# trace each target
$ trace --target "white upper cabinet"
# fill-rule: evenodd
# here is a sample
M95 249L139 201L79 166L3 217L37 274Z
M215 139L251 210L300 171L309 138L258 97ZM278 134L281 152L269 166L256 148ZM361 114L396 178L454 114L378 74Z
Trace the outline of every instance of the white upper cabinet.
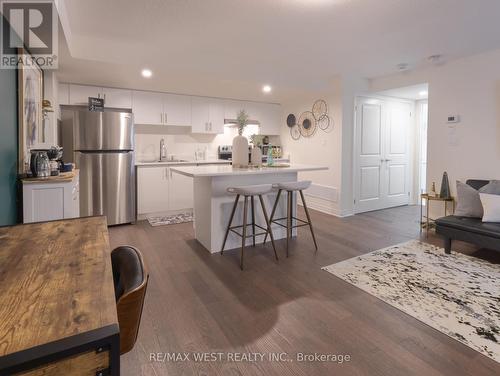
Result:
M69 103L69 84L61 83L59 83L58 88L58 104L61 105L68 105Z
M134 122L137 124L141 124L164 125L164 113L163 109L164 95L165 94L145 91L133 91L132 96L132 110L134 114Z
M209 133L209 103L208 98L200 97L192 97L192 133Z
M69 104L74 105L88 105L88 97L102 98L102 88L100 87L81 85L69 84Z
M192 97L192 133L220 134L224 132L224 101L216 98Z
M224 100L213 98L209 100L209 113L210 133L219 134L224 134L225 105Z
M170 125L175 126L191 126L191 97L182 95L177 95L143 91L133 91L132 96L132 108L136 125L137 124Z
M183 126L191 126L191 97L186 95L164 94L164 105L163 109L164 115L164 125Z
M111 88L103 88L102 90L104 99L104 103L105 107L115 108L132 109L132 91L128 90Z

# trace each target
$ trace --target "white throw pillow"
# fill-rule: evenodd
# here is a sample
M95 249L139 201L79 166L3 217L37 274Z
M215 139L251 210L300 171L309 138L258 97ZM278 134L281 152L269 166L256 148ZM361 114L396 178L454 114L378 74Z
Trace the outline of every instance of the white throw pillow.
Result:
M484 212L482 222L500 222L500 195L490 194L484 193L480 193L480 197Z

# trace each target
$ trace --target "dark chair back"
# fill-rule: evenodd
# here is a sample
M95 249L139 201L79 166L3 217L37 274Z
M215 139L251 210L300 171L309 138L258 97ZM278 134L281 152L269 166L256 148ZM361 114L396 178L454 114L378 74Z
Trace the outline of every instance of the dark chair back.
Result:
M484 180L470 179L466 181L466 184L477 190L478 190L489 183L491 181L489 180Z
M138 249L130 246L120 246L112 251L111 256L118 318L120 329L120 353L124 354L132 349L136 341L139 329L147 286L149 276L145 267L142 255Z

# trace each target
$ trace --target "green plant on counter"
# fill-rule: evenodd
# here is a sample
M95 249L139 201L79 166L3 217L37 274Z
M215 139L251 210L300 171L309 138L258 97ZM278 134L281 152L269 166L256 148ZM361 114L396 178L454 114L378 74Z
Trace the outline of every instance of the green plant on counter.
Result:
M262 135L254 134L250 136L250 141L253 145L258 147L262 145L263 143L264 136Z
M237 117L238 134L241 136L243 133L244 129L248 124L249 117L245 110L240 110Z

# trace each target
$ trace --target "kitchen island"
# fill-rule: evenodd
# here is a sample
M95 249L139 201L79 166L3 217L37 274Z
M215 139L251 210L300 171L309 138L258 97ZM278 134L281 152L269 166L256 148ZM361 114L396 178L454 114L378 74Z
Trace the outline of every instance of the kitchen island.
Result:
M327 170L328 167L303 165L297 165L255 168L236 168L226 165L214 165L210 166L179 166L171 167L172 172L193 178L194 190L194 226L196 239L211 253L220 252L224 236L228 223L235 196L228 193L227 188L231 187L260 184L270 184L282 182L298 181L298 172ZM232 249L241 246L241 238L231 233L227 240L225 249ZM283 194L274 218L284 217L286 212L285 198ZM275 239L286 238L286 230L279 226L273 225L273 232ZM266 208L269 215L277 193L275 193L264 196ZM239 204L234 217L233 225L242 223L242 200L240 206ZM256 222L261 224L265 223L261 210L256 205ZM257 237L257 243L262 243L263 236ZM294 197L293 207L295 212L296 204L296 198ZM246 243L251 244L250 237Z

